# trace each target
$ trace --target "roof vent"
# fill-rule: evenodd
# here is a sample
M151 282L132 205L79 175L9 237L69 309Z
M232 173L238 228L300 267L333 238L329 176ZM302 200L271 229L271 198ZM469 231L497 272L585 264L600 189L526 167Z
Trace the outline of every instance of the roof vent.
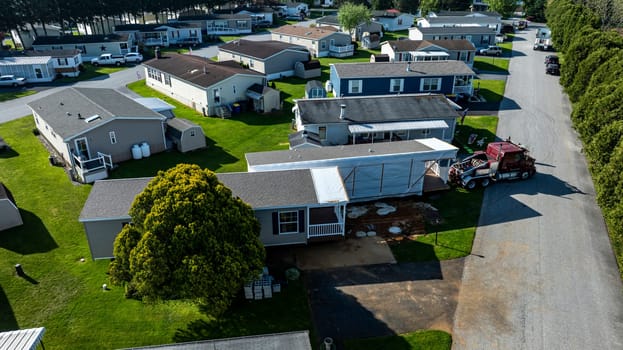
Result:
M97 113L96 115L94 115L85 119L85 121L86 123L90 123L98 119L102 119L101 118Z
M345 112L346 106L345 104L341 104L340 107L340 112L339 119L342 120L343 120L345 116Z
M68 116L71 116L71 113L70 112L66 112L67 117Z
M84 119L81 114L82 113L78 113L78 119Z

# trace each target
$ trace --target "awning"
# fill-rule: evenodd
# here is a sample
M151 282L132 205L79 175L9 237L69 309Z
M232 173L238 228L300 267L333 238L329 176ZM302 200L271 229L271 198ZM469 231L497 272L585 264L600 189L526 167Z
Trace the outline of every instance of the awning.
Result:
M351 134L367 133L374 132L399 131L411 130L434 129L444 129L449 128L448 124L442 120L433 120L429 121L421 121L401 122L358 124L349 125L348 128Z
M246 92L246 96L252 99L256 100L260 100L262 98L262 94L255 92L256 91L247 90Z
M439 51L416 51L411 53L412 56L421 57L447 57L451 56L448 53Z

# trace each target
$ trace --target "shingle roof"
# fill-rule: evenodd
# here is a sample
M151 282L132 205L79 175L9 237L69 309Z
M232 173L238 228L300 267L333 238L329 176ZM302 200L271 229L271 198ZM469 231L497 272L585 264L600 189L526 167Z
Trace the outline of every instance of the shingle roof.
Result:
M96 219L106 219L129 218L129 210L136 196L142 192L152 178L133 178L129 179L100 180L95 182L84 205L79 217L79 221L88 221Z
M199 125L190 121L186 119L180 118L174 118L170 119L167 119L166 124L170 127L180 131L191 129L196 127L200 127Z
M24 51L24 55L29 56L50 56L54 58L63 57L72 57L80 54L80 50L76 49L65 49L61 50L30 50Z
M12 56L10 57L4 57L0 58L0 66L26 65L41 64L46 64L52 59L51 56Z
M444 48L448 50L475 50L474 45L470 41L463 39L459 39L455 40L397 40L387 41L386 43L390 45L395 51L409 51L420 50L429 46L434 45Z
M203 87L209 87L229 77L239 74L262 76L262 74L241 67L238 63L231 61L215 62L205 58L197 56L181 54L171 54L158 59L152 59L143 63L143 65L154 68L161 71L172 75L178 78Z
M296 170L263 172L217 173L217 178L232 191L232 195L238 197L255 209L304 205L318 203L313 180L309 169L305 170ZM80 222L105 219L129 218L129 210L135 197L143 191L147 185L153 178L143 178L100 180L95 182L79 217Z
M84 35L76 36L72 35L56 36L41 36L37 37L33 43L33 45L40 45L63 44L77 44L113 42L128 42L128 34L108 34L106 35Z
M495 35L496 33L495 29L490 28L481 26L468 26L464 27L428 27L424 28L420 27L414 27L409 30L418 30L424 34L463 34L467 35L474 34L488 34Z
M181 28L185 28L190 27L190 24L181 22L174 23L170 22L163 24L133 24L115 25L114 31L134 31L147 32L162 31L166 31L166 29L158 29L156 28L164 27Z
M11 193L1 181L0 184L0 199L7 199L13 203L15 204L14 198L13 197Z
M361 144L337 146L327 146L319 148L312 148L292 150L274 151L246 153L245 157L249 166L253 166L271 164L290 163L331 159L354 158L387 155L394 155L419 152L432 151L433 149L416 140L405 141L382 142L371 144Z
M431 17L427 19L430 24L443 23L467 24L474 23L495 24L501 22L500 19L493 17L478 16L478 17L445 16L444 16L440 16L436 17Z
M470 75L476 74L463 61L447 60L446 61L414 62L372 62L350 63L340 63L332 64L340 79L349 78L391 77L437 76Z
M492 11L440 11L436 14L439 16L474 16L477 14L479 14L492 17L501 17L501 16L498 12Z
M349 124L379 122L377 123L399 121L435 119L456 118L458 114L454 107L450 104L445 96L440 94L405 94L401 95L366 96L358 97L330 98L300 99L295 101L303 124L316 124L339 123ZM341 105L345 105L345 118L340 120Z
M275 34L280 34L305 38L312 39L320 39L336 33L348 36L348 34L339 32L337 29L329 26L319 27L315 27L311 28L307 27L290 25L285 25L275 29L271 32Z
M213 14L209 15L200 15L184 16L180 16L177 21L191 21L204 20L227 19L251 19L251 16L247 14Z
M147 108L134 100L112 89L82 88L73 87L64 89L26 104L35 112L60 136L64 139L71 137L120 117L136 119L150 119L165 120L164 116ZM90 122L85 122L91 117L96 115L100 117Z
M307 48L299 45L295 45L279 41L270 40L266 41L256 41L240 39L225 44L219 47L219 51L226 51L244 55L260 59L265 59L288 49L292 50L303 51L308 54Z
M316 19L316 23L322 24L339 25L340 25L337 15L328 15Z
M232 190L232 194L238 197L255 209L281 207L312 204L318 203L313 180L310 171L306 170L259 172L221 173L217 174L218 179L229 188Z
M273 13L274 11L272 8L268 7L248 7L242 6L244 7L237 7L233 9L229 9L217 10L213 11L213 13L218 14L223 14L234 13L236 14L245 11L253 13Z

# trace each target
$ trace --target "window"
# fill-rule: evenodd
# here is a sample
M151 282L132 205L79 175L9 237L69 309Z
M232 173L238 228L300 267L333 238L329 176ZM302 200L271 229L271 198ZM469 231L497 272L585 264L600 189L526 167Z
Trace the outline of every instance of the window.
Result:
M435 91L439 91L441 87L441 78L425 78L421 80L421 84L420 89L422 92Z
M325 40L321 40L320 43L320 49L326 49L326 42Z
M326 126L320 126L318 129L319 138L322 140L326 140L327 128Z
M120 43L120 49L123 50L127 50L128 48L128 44L126 43Z
M362 80L349 80L349 93L353 94L362 92Z
M397 22L399 24L397 25L402 25L403 23L403 19L401 18L399 18Z
M404 79L391 79L390 82L390 92L402 92L403 90Z
M468 61L468 57L467 53L469 52L466 51L461 51L460 54L459 60L466 62Z
M431 132L430 129L422 129L421 132L423 136L429 136Z
M110 131L109 134L111 144L116 144L117 142L117 140L116 135L114 131Z
M250 67L254 67L254 62L251 58L249 61L249 65Z
M57 58L57 62L59 66L64 66L68 65L68 61L67 58Z
M87 53L86 46L84 45L76 45L75 48L79 50L82 54L86 54Z
M484 35L482 38L481 43L486 44L490 42L489 37L488 35Z
M190 134L191 137L194 137L196 135L195 130L191 129L189 134Z
M468 75L463 75L459 76L455 76L455 80L454 85L457 86L466 86L470 85L472 80L472 76Z
M282 234L294 233L298 233L298 211L289 211L287 212L280 212L278 216L279 220L279 233Z
M74 57L74 64L77 65L79 64L79 60L78 57Z
M220 95L220 88L219 90L218 88L213 90L214 96L214 101L216 104L220 104L221 100Z
M158 71L152 68L148 68L147 70L149 78L162 82L162 74Z
M165 85L172 86L171 82L171 78L169 74L164 74L164 81Z

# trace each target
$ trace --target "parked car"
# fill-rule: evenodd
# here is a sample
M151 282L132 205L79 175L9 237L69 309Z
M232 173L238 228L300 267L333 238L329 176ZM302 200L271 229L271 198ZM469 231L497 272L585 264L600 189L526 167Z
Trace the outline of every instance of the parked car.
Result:
M559 64L559 57L555 55L547 55L545 58L545 64Z
M124 55L125 62L128 63L138 63L142 62L143 58L142 54L134 52L132 52Z
M3 75L1 76L0 77L0 86L12 86L10 87L24 86L26 83L26 79L22 77L16 77L13 75Z
M189 37L187 38L182 38L178 40L177 40L176 44L178 47L182 47L191 46L193 47L199 44L200 43L198 38L196 37Z
M560 75L560 68L559 64L554 63L550 63L546 65L546 74L556 75Z
M113 65L120 66L126 62L123 55L115 55L108 53L104 53L106 54L102 54L98 57L94 58L90 61L93 66L108 65Z
M502 48L498 46L494 45L491 45L486 48L482 49L481 49L477 52L482 55L486 55L493 56L491 55L500 56L502 53Z

